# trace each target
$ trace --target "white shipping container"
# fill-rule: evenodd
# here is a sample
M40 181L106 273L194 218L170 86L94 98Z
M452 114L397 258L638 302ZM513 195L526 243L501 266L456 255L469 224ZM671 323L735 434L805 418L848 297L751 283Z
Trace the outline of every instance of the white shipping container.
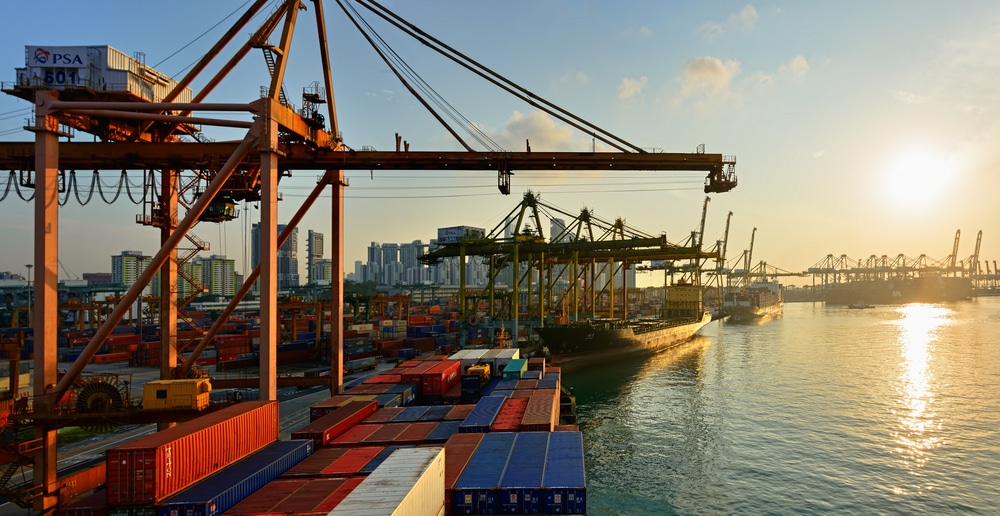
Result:
M366 514L389 515L431 515L442 514L444 510L444 461L445 453L443 447L428 447L424 448L402 448L395 451L330 512L329 515L353 515Z
M437 242L440 243L455 243L459 241L459 239L466 237L476 237L483 238L485 235L485 229L467 226L454 226L456 227L439 228Z
M450 356L449 355L449 360L461 360L466 355L467 355L470 350L466 350L464 349L456 352Z
M518 348L508 348L506 349L502 349L500 354L495 361L497 370L502 373L503 369L509 364L511 360L518 359L520 358L520 352Z
M489 363L491 370L491 376L496 377L502 376L502 369L497 368L497 360L503 350L498 348L494 348L486 351L480 358L480 363Z
M466 355L461 358L462 365L461 370L462 372L466 371L468 367L479 363L480 359L488 350L484 349L468 349Z

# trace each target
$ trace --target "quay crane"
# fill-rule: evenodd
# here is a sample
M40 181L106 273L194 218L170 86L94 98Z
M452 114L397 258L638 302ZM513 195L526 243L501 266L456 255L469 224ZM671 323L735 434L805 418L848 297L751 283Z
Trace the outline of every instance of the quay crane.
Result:
M512 152L480 139L486 150L473 150L444 120L388 60L389 51L356 12L339 0L339 6L419 101L467 149L463 152L397 150L385 152L348 147L338 125L322 1L282 0L244 44L234 42L270 1L257 0L178 82L132 58L128 81L120 81L107 62L111 47L82 47L80 60L102 65L88 68L87 80L71 85L47 84L27 59L14 84L5 83L2 91L34 103L35 119L26 129L34 134L34 142L0 142L0 168L8 170L17 187L33 189L34 217L35 373L32 403L34 485L20 499L40 511L50 511L61 502L56 465L56 430L64 423L60 403L79 381L87 364L158 273L160 277L161 375L162 379L185 378L196 360L255 282L259 280L261 295L260 399L273 401L277 396L276 348L278 339L277 250L326 188L331 187L334 260L331 289L332 371L326 382L334 392L342 386L343 270L344 170L469 170L496 171L499 192L509 195L513 170L706 171L705 192L727 192L736 186L735 157L705 153L702 145L693 153L648 152L536 96L407 23L377 3L361 0L355 2L495 85L613 148L614 152ZM75 170L114 171L142 171L149 187L139 223L159 229L161 246L64 375L57 373L59 190L69 184ZM182 276L182 244L186 239L198 250L205 248L190 230L200 221L223 222L235 218L234 202L248 200L260 203L260 264L249 274L232 301L182 364L177 365L178 276ZM310 7L315 14L323 87L304 92L304 110L298 111L288 102L284 79L298 14ZM249 102L209 103L204 101L254 48L263 52L268 84L262 97ZM324 174L280 234L277 229L278 182L293 170L319 170ZM240 142L212 142L201 130L222 127L246 131ZM239 45L213 76L205 72L232 44ZM59 141L74 138L78 132L94 135L96 142ZM189 88L199 78L205 85L197 93ZM115 398L103 386L95 397ZM205 116L203 112L227 113L230 118ZM326 103L326 116L321 115L317 106Z

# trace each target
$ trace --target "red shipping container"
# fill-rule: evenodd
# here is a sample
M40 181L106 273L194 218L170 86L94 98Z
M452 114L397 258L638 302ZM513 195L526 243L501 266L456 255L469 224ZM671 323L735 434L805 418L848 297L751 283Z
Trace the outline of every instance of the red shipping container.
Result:
M88 496L72 502L70 505L61 507L57 513L61 516L104 516L108 513L107 494L105 490L100 490Z
M403 411L406 407L385 407L380 409L375 413L364 420L363 423L366 424L389 423L397 415Z
M324 446L337 437L358 424L377 410L377 401L352 401L315 420L291 434L291 439L313 439L316 448Z
M563 431L570 432L580 432L579 425L558 425L554 427L554 431L559 432Z
M362 476L350 478L341 486L328 495L320 504L316 506L314 510L321 516L327 514L331 511L353 491L359 484L363 482L366 477Z
M314 404L310 408L310 422L314 421L330 413L335 409L355 400L353 396L347 395L336 395Z
M400 374L389 374L383 373L364 380L364 384L397 384L402 383Z
M278 403L273 401L240 403L115 448L107 450L107 495L109 505L145 505L154 504L224 467L277 440L278 436Z
M422 444L427 435L438 426L438 422L428 421L430 422L418 422L409 424L409 426L395 438L391 444L396 445L417 445Z
M336 447L354 447L360 445L365 438L369 436L380 428L381 424L361 424L350 429L330 442L327 446Z
M313 481L305 479L278 479L268 483L229 509L225 514L242 515L260 515L267 514L271 509L298 489ZM321 479L334 489L343 483L343 479Z
M518 380L515 389L518 390L535 390L537 387L538 380L530 379L525 380Z
M323 477L323 471L348 451L346 448L321 448L315 450L312 454L281 475L281 478L289 479L296 478L316 478Z
M528 399L528 403L520 427L520 431L542 431L551 432L558 421L558 397L553 394L543 393L542 390L536 390L534 395Z
M436 364L432 362L424 362L416 366L410 368L405 372L400 375L401 379L401 383L417 384L420 385L422 381L421 377L423 373L431 369Z
M446 361L433 363L432 367L421 375L421 394L427 396L444 395L450 388L458 383L461 366L461 361Z
M375 446L384 446L392 444L393 440L409 427L411 423L386 423L378 425L380 428L378 429L363 440L363 444Z
M518 431L522 423L529 400L529 398L509 398L504 401L499 412L490 427L490 431L497 432L514 432Z
M451 505L452 493L456 483L483 438L484 433L456 433L451 436L445 444L445 478L444 482L445 490L445 514L452 514Z
M530 398L534 394L535 390L525 390L516 390L512 391L511 398Z
M348 476L356 476L361 469L384 449L384 446L363 446L347 449L344 454L321 471L321 475L325 477Z
M475 404L463 404L459 405L455 405L445 416L443 420L446 421L463 421L475 407Z

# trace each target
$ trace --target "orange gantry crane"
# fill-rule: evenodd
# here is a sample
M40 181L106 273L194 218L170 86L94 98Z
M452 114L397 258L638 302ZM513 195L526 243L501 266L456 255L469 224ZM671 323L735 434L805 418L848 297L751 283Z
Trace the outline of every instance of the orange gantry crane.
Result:
M56 478L56 432L60 400L155 275L160 272L161 379L183 378L252 285L260 280L261 337L259 386L261 400L277 399L276 347L278 343L277 250L316 200L330 186L332 206L330 217L334 233L331 296L331 376L325 380L335 393L342 385L343 272L344 170L471 170L496 171L498 190L508 195L513 170L705 171L705 192L725 192L736 186L735 158L719 154L647 152L536 96L399 18L376 2L360 0L356 3L495 85L617 150L609 152L512 152L497 148L475 151L430 106L389 60L385 60L407 87L467 150L410 152L408 146L385 152L352 149L342 140L338 126L323 5L321 0L284 0L212 76L205 71L263 9L268 0L256 0L216 44L177 82L138 61L131 63L130 81L114 85L110 69L69 85L42 80L31 62L18 71L18 81L4 92L34 102L33 142L0 142L0 168L16 171L22 185L34 188L35 341L33 407L36 414L33 503L36 510L49 510L59 503L59 485ZM134 285L124 294L72 366L60 378L56 370L59 191L68 170L146 170L148 176L159 175L157 196L140 222L160 229L161 246ZM222 221L233 217L232 204L243 199L260 202L260 261L214 326L206 330L191 356L178 366L176 345L178 248L198 221ZM288 103L283 80L299 14L310 9L315 16L323 84L303 92L303 108L297 111ZM266 96L248 102L208 103L204 100L254 48L263 53L269 79ZM322 177L279 235L277 220L278 181L288 170L319 170ZM227 127L246 131L240 142L212 142L203 136L202 127ZM180 171L191 171L204 184L193 203L181 199ZM344 0L336 1L384 60L386 54ZM97 57L109 62L111 47L82 47L81 66ZM60 142L59 137L72 137L77 131L93 134L95 142ZM188 88L200 78L205 85L195 93ZM326 117L318 110L326 104ZM206 112L229 114L207 116Z

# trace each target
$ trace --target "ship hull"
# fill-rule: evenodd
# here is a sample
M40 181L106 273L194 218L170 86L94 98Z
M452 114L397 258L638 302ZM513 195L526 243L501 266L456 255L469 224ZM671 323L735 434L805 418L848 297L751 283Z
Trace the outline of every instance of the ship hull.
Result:
M607 362L650 355L688 341L703 327L712 320L711 314L705 311L701 318L672 323L634 322L597 322L590 324L551 325L536 330L548 352L548 360L565 371L576 370Z
M728 313L730 322L748 322L761 321L780 316L783 312L783 302L779 302L769 305L753 307L732 307Z
M972 286L969 280L961 278L939 277L929 277L925 278L913 278L857 282L834 285L826 292L825 300L827 304L848 305L861 302L878 305L893 304L950 302L964 300L972 297Z

